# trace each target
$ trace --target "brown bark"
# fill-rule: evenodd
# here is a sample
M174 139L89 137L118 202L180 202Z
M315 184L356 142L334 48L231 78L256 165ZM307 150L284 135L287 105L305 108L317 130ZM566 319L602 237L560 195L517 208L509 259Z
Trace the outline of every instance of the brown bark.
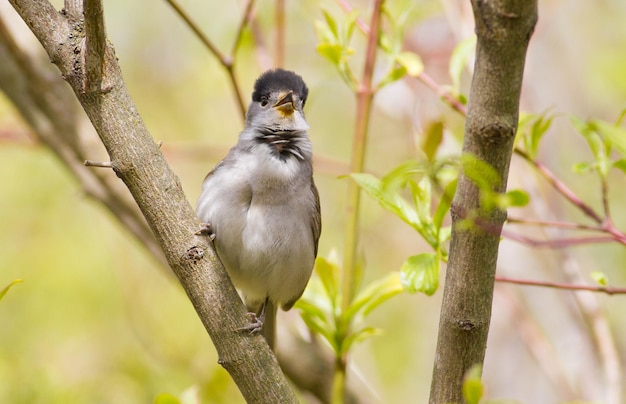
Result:
M125 87L113 48L101 37L104 33L100 3L91 1L90 24L95 29L85 29L85 23L73 9L59 13L45 0L9 0L35 35L72 89L95 128L110 157L111 167L128 188L162 249L171 268L181 283L214 343L222 364L231 375L248 402L281 403L297 401L275 358L261 337L254 337L233 331L246 324L245 308L210 245L204 239L194 235L198 222L191 207L186 199L177 176L172 172L139 116ZM93 33L94 37L85 39L85 32ZM68 146L67 154L78 154ZM100 47L104 53L98 55Z
M507 213L498 209L487 210L481 207L479 191L472 181L461 174L451 210L453 225L449 261L446 276L431 389L430 403L463 403L462 386L464 374L473 365L483 363L490 322L496 264L501 230ZM476 62L471 86L463 149L464 153L469 153L493 167L500 176L499 184L493 184L495 191L505 192L514 138L518 121L520 95L526 50L537 19L537 0L472 0L477 36ZM470 213L478 214L480 225L469 228L458 224Z

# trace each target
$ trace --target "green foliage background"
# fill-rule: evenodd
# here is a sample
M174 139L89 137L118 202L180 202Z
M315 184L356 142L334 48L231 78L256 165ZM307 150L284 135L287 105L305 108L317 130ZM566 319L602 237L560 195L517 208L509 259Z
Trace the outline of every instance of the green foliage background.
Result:
M0 195L0 288L17 278L25 280L11 289L0 303L0 403L148 403L161 393L198 395L204 403L241 402L239 392L219 365L213 347L180 287L96 204L88 200L51 153L31 140L28 131L7 100L0 94L0 135L0 169L2 184ZM164 2L125 2L117 0L104 2L108 34L115 47L128 85L145 122L180 178L191 202L195 203L204 176L235 141L242 124L224 72ZM613 120L624 107L626 96L626 25L626 5L621 1L540 1L540 21L530 46L521 109L538 113L550 107L553 111ZM306 112L317 157L316 180L321 193L324 228L319 253L324 256L342 244L346 182L328 161L348 162L355 105L353 96L327 61L317 54L314 20L323 18L320 5L341 15L333 1L288 1L286 66L302 74L311 90ZM371 316L370 323L386 332L356 347L351 377L369 385L382 402L427 402L440 302L440 290L433 297L397 295ZM416 145L429 122L445 121L444 153L458 153L463 120L437 99L434 93L411 78L383 89L375 103L367 161L368 170L379 175L416 155ZM490 393L534 403L554 402L559 399L516 334L511 314L501 305L496 308L484 372ZM365 197L362 242L367 262L366 281L399 269L407 257L430 250L412 229ZM443 84L450 84L446 63L456 41L447 26L442 2L428 1L389 1L395 11L411 6L407 34L426 64L427 71ZM584 140L574 134L570 126L557 121L540 148L539 156L581 195L599 205L594 178L574 174L570 168L576 162L590 158ZM532 288L523 292L561 356L571 355L580 332L565 293ZM220 48L229 49L241 13L240 2L183 2L181 2ZM559 261L551 253L504 244L500 260L502 271L514 270L517 276L557 276ZM579 248L572 252L584 270L605 272L613 285L626 285L623 248L611 245ZM236 70L247 95L259 71L251 33L246 32ZM626 323L619 314L623 307L621 296L601 300L607 305L622 356L626 350ZM258 1L258 21L266 43L272 45L273 1ZM618 191L625 178L612 174L614 215L617 227L626 228L623 192ZM534 187L527 166L513 164L511 188ZM576 215L573 210L540 189L536 190L560 216ZM354 35L357 64L364 45L361 35ZM564 373L578 375L577 364L564 360ZM367 10L368 1L353 1L354 6ZM589 373L600 372L598 364L590 363ZM94 156L102 152L94 145Z

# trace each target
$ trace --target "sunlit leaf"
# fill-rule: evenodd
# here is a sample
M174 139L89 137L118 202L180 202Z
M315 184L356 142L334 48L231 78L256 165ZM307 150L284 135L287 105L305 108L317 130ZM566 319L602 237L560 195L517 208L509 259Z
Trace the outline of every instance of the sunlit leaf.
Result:
M424 229L419 220L418 215L414 208L409 205L408 202L395 192L387 192L383 189L381 181L373 175L365 173L354 173L349 176L354 179L365 192L377 201L386 209L393 213L408 224L420 231Z
M613 167L614 167L620 170L625 173L626 173L626 159L620 159L613 162Z
M23 283L24 281L21 279L15 279L1 290L0 291L0 301L5 296L11 287L19 283Z
M372 327L364 327L352 333L344 340L342 345L341 354L347 353L354 344L361 342L373 336L381 335L383 333L381 329Z
M405 67L400 65L394 65L384 78L375 86L379 89L387 85L404 77L407 72Z
M382 189L385 191L394 191L407 185L408 180L426 172L426 169L424 163L414 160L409 160L394 168L382 177L381 181Z
M354 317L358 314L365 316L385 301L394 296L400 293L404 290L401 282L399 273L393 272L382 278L376 280L372 282L358 294L345 313L344 316L347 321L352 321Z
M598 120L593 120L589 122L589 123L593 129L597 130L601 134L603 138L611 144L622 156L626 156L626 129L609 123L604 121Z
M504 193L504 203L500 207L504 208L509 207L521 207L525 206L529 203L530 199L528 193L522 190L512 190Z
M472 366L467 372L464 378L462 389L463 397L467 404L479 404L480 401L484 393L484 388L483 384L481 380L481 372L482 374L481 366L478 364Z
M324 17L327 25L334 38L337 39L339 38L339 35L337 23L335 19L330 14L327 10L323 9L322 10Z
M436 229L440 229L442 225L444 219L447 213L450 209L451 204L455 193L458 182L457 178L447 184L442 195L438 205L433 216L433 223Z
M444 127L442 121L436 121L429 124L424 134L424 138L421 145L421 149L425 154L428 160L432 162L436 155L438 149L442 141L443 137L443 131Z
M491 191L500 184L500 177L496 170L489 164L469 153L465 153L461 156L461 160L463 172L480 190Z
M338 294L339 286L340 268L337 264L318 256L315 262L315 271L322 283L329 298L332 302L336 301Z
M181 404L181 401L175 396L171 394L167 393L161 393L156 396L154 400L154 404Z
M476 36L472 34L472 36L458 43L451 54L449 66L449 73L452 81L453 91L454 95L460 93L460 84L463 71L467 65L469 58L474 54L476 45Z
M326 58L338 68L342 60L342 54L343 50L342 46L338 44L326 43L321 43L316 46L317 52L321 55Z
M590 275L598 285L603 286L607 286L608 284L608 278L606 274L602 272L598 271L591 271Z
M439 279L439 261L437 255L433 253L422 253L408 258L402 266L401 271L401 281L404 289L412 293L421 292L429 296L435 293L438 287Z
M405 68L408 74L414 77L416 77L422 73L424 69L423 63L420 57L416 54L412 52L405 51L399 53L396 57L397 63Z
M580 162L573 165L572 169L576 174L583 175L587 174L595 170L597 166L595 163L581 162Z

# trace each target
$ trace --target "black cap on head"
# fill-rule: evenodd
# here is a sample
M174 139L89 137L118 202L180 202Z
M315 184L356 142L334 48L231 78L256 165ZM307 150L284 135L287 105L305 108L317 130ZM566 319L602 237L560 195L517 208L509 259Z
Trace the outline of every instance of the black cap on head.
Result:
M252 94L252 101L259 102L263 96L267 96L273 92L287 91L291 90L301 99L304 104L308 95L308 89L302 78L292 71L289 71L278 68L276 69L268 70L257 79L254 86L254 90Z

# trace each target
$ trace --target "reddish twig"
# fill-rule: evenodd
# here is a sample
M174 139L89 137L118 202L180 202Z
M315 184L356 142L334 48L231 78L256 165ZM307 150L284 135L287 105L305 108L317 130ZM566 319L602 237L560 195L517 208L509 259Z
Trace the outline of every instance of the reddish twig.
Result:
M519 279L500 276L496 276L496 281L521 285L545 287L568 290L580 291L601 292L611 295L618 294L626 294L626 288L605 286L577 285L556 282Z

